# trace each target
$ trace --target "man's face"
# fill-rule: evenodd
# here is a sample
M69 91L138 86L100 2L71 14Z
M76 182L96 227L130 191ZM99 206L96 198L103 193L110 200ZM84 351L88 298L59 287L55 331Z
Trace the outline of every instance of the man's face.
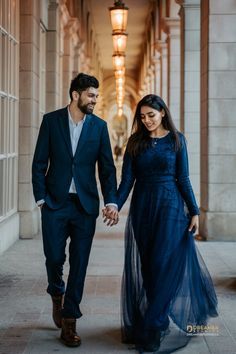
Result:
M98 95L98 89L91 87L85 90L80 93L79 92L79 96L77 104L78 108L85 114L90 114L93 112L95 105L97 101Z

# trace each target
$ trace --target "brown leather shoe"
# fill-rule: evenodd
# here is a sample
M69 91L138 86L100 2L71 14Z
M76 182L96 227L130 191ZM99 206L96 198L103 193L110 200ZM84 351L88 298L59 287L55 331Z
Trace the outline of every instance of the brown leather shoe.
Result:
M64 299L64 294L57 296L51 296L53 305L52 316L55 324L58 328L62 328L62 320L61 311L63 307Z
M80 346L81 342L81 338L78 335L76 331L76 319L72 318L62 318L62 324L61 339L66 346L71 347L76 347Z

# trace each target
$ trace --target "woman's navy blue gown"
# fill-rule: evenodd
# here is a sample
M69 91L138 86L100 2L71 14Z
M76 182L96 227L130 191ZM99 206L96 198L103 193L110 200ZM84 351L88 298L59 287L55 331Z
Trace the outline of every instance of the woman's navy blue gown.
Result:
M160 352L169 353L178 348L185 345L190 337L188 332L191 325L205 326L209 316L217 317L217 300L211 278L205 265L195 245L193 233L188 231L191 217L199 212L189 178L188 160L186 144L184 136L180 133L181 148L176 152L172 132L162 138L150 138L150 147L133 159L126 151L124 158L121 182L118 191L118 208L122 207L134 185L129 214L127 221L125 235L125 260L122 284L122 338L124 342L133 343L139 346L152 340L154 332L161 333L161 341Z

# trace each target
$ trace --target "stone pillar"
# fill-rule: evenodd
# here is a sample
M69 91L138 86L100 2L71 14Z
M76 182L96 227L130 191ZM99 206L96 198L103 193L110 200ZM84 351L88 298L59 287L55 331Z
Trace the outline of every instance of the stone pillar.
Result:
M169 87L169 97L168 101L170 111L177 129L181 128L180 127L180 19L176 17L166 17L165 20L165 24L168 35L167 43L168 43L168 69L169 81L168 79Z
M32 191L31 176L31 170L32 158L38 133L39 111L39 57L40 35L40 2L36 0L26 1L21 0L20 3L20 80L19 85L20 101L19 124L19 190L18 207L20 215L20 238L29 238L38 233L39 227L38 209L35 203Z
M78 76L79 70L79 64L80 60L79 55L79 42L76 46L75 44L74 51L73 69L72 75L73 79L77 74ZM94 75L95 75L94 71L93 74Z
M86 54L86 46L85 42L81 42L81 44L79 50L80 60L79 67L81 72L88 74L90 74L90 70L91 60Z
M60 87L59 80L60 76L59 61L60 32L59 15L59 8L57 2L51 2L49 6L48 13L48 28L46 42L46 104L46 112L52 111L59 108L60 97L60 93L59 91Z
M205 0L201 2L201 230L201 234L210 239L221 240L236 240L236 186L235 182L236 168L236 128L235 121L236 101L236 92L235 88L236 76L236 1Z
M156 48L160 55L160 95L166 104L169 105L168 88L168 52L167 39L167 35L164 31L161 34L162 39L156 41Z
M144 79L144 95L150 94L149 93L149 78L147 74L147 73L146 71L146 75Z
M157 51L155 51L155 55L153 56L152 60L154 67L154 93L157 95L161 96L161 56L159 52Z
M184 132L188 142L189 163L190 169L190 177L198 204L200 203L200 0L179 0L177 1L181 6L180 14L181 20L181 92L180 127L182 132Z
M154 94L155 92L155 82L154 65L150 65L149 70L148 68L149 80L149 93Z
M79 24L78 20L74 18L70 18L65 28L64 29L64 41L63 64L63 105L67 105L69 101L69 93L68 93L71 81L73 77L75 64L75 60L76 54L78 59L78 49L79 39L78 34Z
M78 76L79 62L79 49L80 43L79 34L78 36L80 25L78 19L74 18L73 19L71 27L71 31L72 47L72 69L71 78L74 78L77 74Z
M166 41L161 44L162 51L161 52L161 96L166 104L169 105L168 85L168 49Z
M63 63L63 78L62 97L62 105L65 106L69 103L69 93L68 93L72 76L72 50L71 46L72 46L69 29L65 28L64 44Z

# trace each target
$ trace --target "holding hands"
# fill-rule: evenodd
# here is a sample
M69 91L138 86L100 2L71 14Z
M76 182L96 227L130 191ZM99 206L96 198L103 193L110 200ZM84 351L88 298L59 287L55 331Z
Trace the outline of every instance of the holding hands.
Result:
M119 220L119 216L117 207L112 205L107 205L106 207L102 209L103 216L103 220L105 224L106 222L108 226L112 226L117 224Z

